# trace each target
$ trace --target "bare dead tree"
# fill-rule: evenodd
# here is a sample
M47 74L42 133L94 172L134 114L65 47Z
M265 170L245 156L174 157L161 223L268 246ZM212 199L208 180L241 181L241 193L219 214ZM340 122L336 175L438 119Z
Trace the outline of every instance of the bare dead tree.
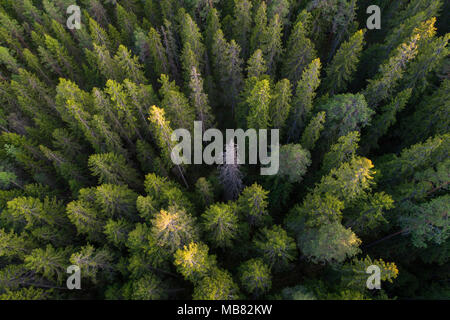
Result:
M225 198L228 200L235 200L240 193L243 187L242 178L242 174L239 169L237 147L233 140L226 144L223 164L219 166L219 178L224 188L225 194Z

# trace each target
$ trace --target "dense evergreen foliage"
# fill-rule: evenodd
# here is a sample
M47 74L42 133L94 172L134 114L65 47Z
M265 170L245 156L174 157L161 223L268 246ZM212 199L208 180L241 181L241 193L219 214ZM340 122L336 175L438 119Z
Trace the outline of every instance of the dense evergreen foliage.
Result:
M450 229L449 214L450 148L449 113L450 107L449 2L441 0L313 0L76 0L81 9L81 29L67 29L67 9L75 0L1 0L0 13L0 299L379 299L450 298ZM203 128L280 129L280 169L276 176L260 176L259 165L232 163L220 165L177 165L169 158L174 145L169 136L177 127L194 131L194 120L203 121ZM366 8L373 3L381 7L381 30L366 30ZM381 270L381 290L366 289L367 267L376 264ZM67 290L66 283L70 264L81 268L81 290Z

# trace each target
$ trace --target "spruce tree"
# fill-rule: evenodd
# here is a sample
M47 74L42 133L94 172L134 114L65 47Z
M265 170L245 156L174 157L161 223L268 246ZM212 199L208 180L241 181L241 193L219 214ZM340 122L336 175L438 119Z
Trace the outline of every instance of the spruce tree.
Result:
M189 85L191 93L190 96L191 102L194 106L196 111L196 119L202 122L202 129L205 130L211 127L214 121L214 118L211 112L211 107L209 106L208 95L204 91L203 84L203 80L197 70L195 66L192 66L190 74L190 80Z
M294 27L288 41L283 62L283 73L291 82L295 84L302 79L304 68L310 64L317 55L313 43L308 39L306 30L303 22L299 21Z
M195 111L189 103L185 95L181 92L179 88L174 81L171 82L168 77L169 76L163 74L159 81L161 85L160 94L163 98L161 104L171 124L175 129L180 128L184 128L193 131L193 124L195 115Z
M286 231L278 225L275 225L271 228L263 228L259 237L254 239L253 242L258 251L262 253L264 259L268 265L276 270L282 270L287 267L288 267L291 262L294 261L297 255L295 240L293 238L289 237Z
M262 80L257 82L246 99L249 109L247 119L247 128L260 129L267 129L270 125L271 121L270 116L270 102L271 98L270 85L268 80Z
M245 289L249 293L256 297L260 296L270 290L272 283L270 268L260 259L252 259L243 263L240 267L240 278L241 284Z
M320 72L321 64L319 59L314 59L303 72L301 78L297 83L296 88L296 92L292 103L293 107L292 114L292 119L288 135L289 135L289 139L293 139L299 135L299 131L306 125L306 122L310 117L313 106L313 100L316 94L315 91L318 87L320 83Z
M174 263L177 267L180 273L184 276L186 280L189 280L195 283L199 281L204 275L209 273L216 263L215 256L208 255L208 248L206 244L192 242L188 245L183 247L183 249L179 249L175 252L174 257Z
M195 286L193 296L193 300L235 300L240 298L239 288L233 279L229 272L217 268L213 271L211 275L207 275Z
M239 45L241 49L242 56L245 58L249 56L249 35L250 35L252 19L251 18L252 6L252 2L248 0L234 0L234 13L233 30L233 34L234 38Z
M208 238L210 238L213 244L218 247L231 247L233 239L236 239L239 234L239 225L235 207L231 205L222 203L218 203L210 206L202 215L204 228L208 234Z
M113 153L107 153L103 154L97 154L90 156L88 164L91 171L94 176L98 177L98 182L101 183L125 184L136 185L138 182L138 176L136 170L128 165L127 165L126 160L122 155L118 155Z
M324 81L324 85L329 93L332 95L344 91L351 80L357 68L360 56L363 48L364 40L364 34L363 30L359 30L347 41L342 44L334 56L332 62L327 66L326 73L327 75Z
M272 127L280 129L285 127L287 119L289 115L291 107L291 100L292 94L290 81L286 79L282 79L276 84L272 94L270 108L270 118L272 123Z
M256 10L253 21L254 23L250 39L250 51L253 52L258 49L262 50L263 36L265 35L267 28L267 7L265 1L261 1L259 6Z
M156 214L152 220L152 224L151 233L158 245L172 252L182 248L198 238L198 232L193 218L184 209L173 206L166 210L162 209L159 213Z
M291 183L296 182L300 182L307 171L307 167L311 164L310 156L310 152L304 149L301 145L297 144L285 144L280 149L280 162L279 175Z
M254 77L258 78L263 75L267 72L267 68L261 49L257 49L248 60L247 65L247 77L250 78Z
M265 30L260 41L260 47L263 53L266 63L267 63L268 73L272 75L276 75L277 65L279 60L281 56L283 51L282 44L282 24L277 13L270 21Z
M302 135L301 140L301 145L305 147L305 148L309 150L313 150L317 141L320 137L321 131L323 130L326 117L326 113L323 111L317 113L310 121L306 127Z

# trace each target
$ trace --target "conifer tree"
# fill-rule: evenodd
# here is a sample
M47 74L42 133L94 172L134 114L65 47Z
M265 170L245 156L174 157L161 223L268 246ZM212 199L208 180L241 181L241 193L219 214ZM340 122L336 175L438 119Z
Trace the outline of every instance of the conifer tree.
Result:
M289 15L291 7L291 1L287 0L275 0L273 1L268 1L269 5L268 6L268 17L271 18L278 14L284 26L288 21Z
M214 36L212 47L212 60L214 68L216 71L216 78L221 88L223 95L227 97L227 103L231 104L232 111L233 113L238 101L238 96L243 79L242 78L242 66L243 62L240 56L240 48L234 40L232 40L228 43L224 37L222 30L219 29Z
M89 10L89 14L95 18L95 20L99 21L102 25L106 25L108 21L107 13L105 8L99 0L95 0L90 2L88 12ZM61 7L64 5L61 3L59 3L59 6Z
M240 298L239 288L238 288L229 272L216 268L215 268L211 275L207 275L202 279L199 282L194 288L193 299L196 300L235 300Z
M74 83L69 80L61 79L56 91L57 93L55 100L56 104L56 108L64 121L72 128L79 132L83 132L86 139L92 144L95 149L100 149L100 138L90 124L92 108L92 97L86 92L82 90Z
M413 145L408 148L403 149L399 155L395 155L391 157L387 157L380 161L379 167L383 174L381 183L389 182L395 185L412 176L414 172L423 170L426 166L435 166L442 161L445 160L448 149L449 134L442 135L438 135L429 138L425 141Z
M122 91L122 86L118 83L113 80L108 80L108 92L112 95L122 98L116 102L119 102L113 105L110 100L108 95L97 88L93 88L92 95L94 107L104 116L100 119L98 116L97 118L100 123L106 117L109 122L113 124L113 128L120 132L123 136L131 142L130 132L125 129L123 125L119 119L119 112L123 113L120 120L124 120L126 116L128 110L120 112L124 108L124 93L120 91ZM106 123L106 127L110 127L110 125Z
M300 21L296 23L289 37L283 61L283 73L291 82L295 84L303 78L304 68L310 64L314 60L317 55L313 43L308 39L306 30L303 22ZM309 80L314 84L315 80Z
M196 59L202 67L204 62L205 48L202 42L203 42L203 38L197 25L188 13L183 13L181 19L181 25L180 36L182 40L184 45L189 44L192 51L195 55Z
M158 78L161 74L169 74L169 64L165 50L162 44L160 33L152 27L149 32L148 37L148 46L149 54L153 64L153 70Z
M136 209L135 207L136 203L137 194L126 186L120 185L106 184L102 184L96 188L95 193L95 203L102 213L108 217L118 218L123 217L133 221L135 219Z
M376 115L373 120L371 125L368 129L367 135L364 137L367 137L364 145L368 147L365 148L373 147L377 147L379 138L386 134L389 129L396 121L396 115L404 108L408 101L412 93L412 89L407 89L397 94L395 98L388 105L381 107L381 113Z
M225 198L228 200L234 200L237 198L243 187L242 178L242 174L239 168L239 164L237 148L231 140L226 146L226 150L223 156L223 164L219 166L219 179L223 186L225 194ZM234 159L234 163L228 163L226 159Z
M318 229L306 229L301 235L299 239L299 247L303 254L314 263L340 263L348 258L352 257L360 252L359 246L361 241L351 230L344 227L338 222L327 224L325 224Z
M206 22L206 23L204 42L207 49L208 55L211 60L212 56L212 47L214 42L214 38L216 33L220 28L221 30L221 25L220 21L219 14L216 8L210 8Z
M377 106L380 102L389 97L398 82L402 78L406 65L417 56L419 45L434 35L434 20L432 19L421 24L421 25L414 29L413 34L406 43L403 43L396 48L394 52L388 60L380 66L380 70L375 79L369 80L369 83L364 92L364 94L368 102L369 107L373 108Z
M167 291L162 280L155 275L150 273L138 279L133 280L126 284L124 289L124 296L126 299L137 300L165 300L168 296Z
M226 66L223 62L224 53L228 50L228 44L223 33L222 29L218 28L216 31L215 29L218 27L214 27L211 31L215 31L215 32L211 39L210 49L211 51L211 61L213 68L215 72L214 76L215 76L217 82L220 84L221 77L225 72Z
M173 149L175 145L171 140L172 130L170 126L170 122L165 119L165 114L163 109L154 106L149 110L150 114L149 118L151 125L151 130L156 142L161 150L167 166L170 167L172 166L171 155ZM178 171L183 179L186 185L187 183L183 176L183 172L180 166L177 164Z
M0 228L0 238L1 242L0 251L0 257L4 257L8 259L15 257L23 258L27 254L29 254L31 249L34 246L28 241L19 235L15 234L14 231L7 232L6 230Z
M158 245L172 252L182 248L192 242L198 240L198 233L197 228L194 224L194 219L184 209L172 206L166 210L162 209L160 212L156 214L152 220L152 226L151 233L157 242Z
M294 239L288 236L286 231L278 225L275 225L271 228L263 228L259 237L254 239L253 242L258 251L262 254L266 263L272 268L276 270L282 270L287 267L290 263L294 261L297 255L296 246Z
M127 78L134 82L138 84L146 82L145 77L142 70L142 66L138 62L138 57L134 55L124 46L120 45L113 59L113 64L115 64L118 70L118 76L117 80L121 81Z
M395 263L387 263L381 259L377 259L373 260L367 255L364 259L360 259L354 258L351 263L345 264L343 270L342 281L345 282L348 287L354 287L358 289L366 289L366 271L369 266L374 265L380 268L381 272L380 276L380 280L384 281L393 282L393 279L397 278L399 272Z
M68 217L75 226L79 234L86 234L89 240L96 241L102 239L103 235L101 234L102 228L104 224L104 218L95 207L94 204L89 202L82 199L78 199L68 203L66 209Z
M123 155L127 153L122 146L122 140L120 136L114 131L102 115L94 115L89 123L97 139L94 146L98 152L105 152L109 151L115 153ZM128 141L129 143L132 141Z
M43 79L47 84L51 84L52 82L49 77L46 73L42 65L40 64L39 59L36 55L31 52L27 47L23 52L24 59L28 67Z
M262 51L259 49L257 49L248 60L247 65L247 77L250 78L254 77L258 78L263 75L267 72L267 69L265 61L263 57Z
M83 169L60 153L59 151L54 151L42 145L38 146L42 152L49 160L53 162L56 171L66 180L73 191L78 189L88 181L83 176Z
M322 169L324 173L329 173L331 169L336 168L342 164L350 160L355 157L358 148L358 144L360 140L360 135L358 131L352 131L346 135L339 138L336 143L332 145L330 149L325 155L323 160Z
M299 135L299 131L305 126L306 122L310 117L313 106L313 100L316 94L315 91L318 87L320 83L320 74L321 64L319 59L314 59L303 72L301 78L297 83L296 88L296 92L292 104L293 108L292 113L292 122L290 126L289 137L291 139Z
M328 140L334 141L338 138L349 133L350 131L360 130L369 124L370 120L374 113L374 111L368 107L364 96L360 94L344 94L340 95L337 95L331 98L323 104L319 106L319 109L326 112L326 118L324 134Z
M407 145L409 141L415 142L424 141L426 137L438 134L444 134L450 126L448 117L445 116L447 102L450 97L450 80L444 79L440 84L439 88L434 91L432 95L425 97L411 116L406 118L404 122L404 126L407 134L401 134Z
M157 208L161 208L170 206L174 205L188 209L191 209L191 203L183 193L179 185L169 180L165 177L161 177L151 173L146 176L144 184L145 184L145 189L149 197L150 197L155 201L155 205Z
M270 85L268 80L262 80L257 82L246 99L249 109L247 119L247 128L262 129L267 129L270 125L270 106L271 98Z
M415 247L427 247L428 243L435 243L440 244L446 241L450 234L449 226L447 222L447 215L449 207L449 194L443 195L421 205L417 205L407 201L402 207L406 214L402 215L400 218L400 223L403 229L410 233L412 242Z
M176 85L174 81L170 82L169 78L163 74L160 79L161 86L160 93L163 98L161 104L171 124L175 128L184 128L192 131L193 127L195 112L189 104L187 99L185 96Z
M363 30L359 30L347 41L342 44L336 53L331 62L327 67L326 72L327 75L324 81L324 85L327 89L330 95L344 91L351 80L353 75L357 68L360 56L363 48L364 40L364 34Z
M13 48L14 51L19 55L23 47L27 47L25 40L24 30L18 21L11 17L3 9L0 13L1 28L0 29L0 36L3 41Z
M252 20L251 16L252 8L252 2L248 0L234 0L234 13L233 30L233 34L234 38L239 45L241 49L242 56L245 58L249 56L249 37L251 30L251 26Z
M311 163L310 156L310 152L298 144L287 144L280 147L280 166L278 174L285 179L291 183L298 182L302 181L302 179L307 170L307 168Z
M191 94L190 95L191 102L196 110L196 116L197 120L202 122L202 129L205 130L211 127L214 121L214 117L211 113L211 109L209 105L208 96L204 91L203 84L203 80L197 70L195 66L192 66L190 74L190 80L189 85Z
M192 242L188 245L183 247L183 249L179 249L175 252L174 257L174 263L178 270L184 277L187 280L189 280L195 283L199 281L204 275L209 273L216 263L214 255L208 255L209 248L206 244Z
M407 88L415 88L415 95L424 90L427 85L427 76L441 66L445 57L449 55L448 43L450 39L450 33L448 33L443 36L438 38L433 37L425 42L419 49L419 52L416 59L410 64L402 81Z
M75 63L73 59L69 54L66 48L60 44L58 40L54 38L49 35L45 34L44 37L44 41L45 47L41 46L38 47L39 54L44 65L57 75L61 77L69 77L75 80L78 80L78 75L77 77L78 70L75 66Z
M321 131L323 130L326 117L326 113L323 111L317 113L310 121L306 127L302 135L301 140L301 145L309 150L313 150L317 141L320 137Z
M212 203L214 199L214 192L213 188L211 184L208 180L203 177L202 177L197 180L197 181L195 185L195 188L203 207L207 207L212 204Z
M94 283L97 283L99 280L97 274L101 272L102 277L106 277L113 272L113 267L112 263L113 258L110 252L106 248L98 249L96 250L92 245L87 245L82 247L76 252L71 255L70 260L71 263L78 266L80 269L82 276L89 279Z
M238 207L239 212L249 221L250 225L262 225L272 218L268 215L267 206L267 197L268 191L265 191L261 186L256 183L252 184L254 185L245 188L242 192L237 201Z
M351 228L359 235L364 236L369 234L376 228L386 224L388 222L386 218L389 216L389 211L395 207L393 198L384 192L377 192L375 193L364 193L352 204L346 209L346 212L344 225Z
M165 48L168 61L171 72L172 78L179 80L179 61L177 53L178 49L178 44L175 39L174 28L169 20L165 20L161 27L161 31L162 41Z
M202 215L204 229L207 233L213 244L218 247L231 247L233 239L236 239L239 234L238 218L236 214L236 208L232 205L221 203L217 203L210 206Z
M113 61L110 51L104 46L100 46L94 43L92 51L85 47L85 53L88 58L89 64L94 68L98 69L103 78L108 79L117 79L119 75L118 76L119 71L116 65Z
M282 79L276 84L272 94L270 108L270 118L272 122L272 127L281 129L285 126L291 107L291 100L292 94L290 81L286 79Z
M90 33L93 43L94 43L99 46L102 47L102 46L109 50L113 50L112 45L109 40L107 32L93 19L91 17L89 20L89 27Z
M126 184L135 185L138 183L138 176L136 170L128 165L127 165L126 160L122 155L118 155L113 153L106 153L104 154L96 154L90 156L88 164L91 171L94 176L98 177L99 183Z
M399 11L395 14L395 18L391 20L391 29L385 40L385 47L388 52L407 40L411 35L414 29L422 23L427 20L437 16L442 6L442 1L418 0L413 0L404 9Z
M48 167L46 162L44 161L45 157L39 149L38 146L29 139L28 140L25 136L10 132L3 132L1 136L0 136L4 145L4 149L7 155L16 163L20 164L24 169L26 171L33 175L37 175L39 174L44 175L48 174L52 172Z
M62 228L66 222L65 217L61 214L64 210L60 202L53 198L46 197L42 200L35 197L28 196L26 197L19 197L7 202L7 214L20 225L28 229L44 225L48 225L53 227L57 226Z
M267 7L265 1L262 1L259 6L256 10L254 17L254 24L251 35L250 40L250 51L253 52L258 49L262 50L263 36L265 35L267 28Z
M51 96L50 89L33 74L25 70L20 68L15 76L13 76L10 82L9 89L11 90L11 94L17 95L16 105L14 107L18 107L25 116L32 120L41 131L43 136L48 139L50 132L57 126L60 121L58 117L55 114L55 104L54 100Z
M373 168L374 166L369 159L361 157L355 157L350 159L350 161L342 164L338 168L333 168L327 176L322 177L321 181L316 186L314 192L319 194L324 193L328 193L335 196L343 200L347 203L361 195L365 190L369 189L373 183L372 181L374 172Z
M120 28L120 34L122 43L128 44L133 38L133 30L137 22L137 18L135 14L131 11L127 10L119 4L116 4L116 17L118 25Z
M283 51L282 44L282 24L278 15L276 14L270 21L262 37L260 47L263 53L266 63L267 63L268 73L272 75L275 75L277 69L277 65Z
M68 265L71 248L59 249L55 248L51 245L47 245L44 249L40 248L34 249L30 254L26 256L24 260L26 268L41 274L47 279L55 282L61 284L65 277L67 264Z
M16 59L10 53L7 47L0 47L0 63L4 65L10 71L14 73L17 73L19 66Z
M271 288L272 284L271 274L270 269L261 259L252 259L243 263L240 267L240 278L241 284L245 289L249 293L253 294L253 296L257 297L267 292Z
M196 56L192 50L191 49L190 43L185 43L185 44L182 51L181 58L181 62L183 70L183 73L184 83L188 83L190 82L192 69L195 68L196 70L200 70L200 67L199 62Z

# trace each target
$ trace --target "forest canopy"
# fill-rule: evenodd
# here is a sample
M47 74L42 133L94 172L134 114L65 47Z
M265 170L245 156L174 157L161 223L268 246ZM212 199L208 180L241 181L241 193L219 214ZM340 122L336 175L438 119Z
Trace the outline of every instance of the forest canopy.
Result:
M450 115L449 2L441 0L95 0L1 0L0 13L0 300L59 299L115 299L149 300L172 299L222 300L235 299L339 300L398 299L450 299L450 194ZM230 163L214 164L175 164L170 157L175 144L169 137L179 127L194 133L194 121L201 121L204 129L253 129L279 129L279 169L276 175L260 175L261 164ZM368 28L366 9L373 4L380 8L381 29ZM68 290L69 266L78 267L82 290ZM380 271L381 289L368 289L367 280L374 265ZM73 27L72 5L79 9L80 25ZM239 151L232 147L215 154L220 158Z

